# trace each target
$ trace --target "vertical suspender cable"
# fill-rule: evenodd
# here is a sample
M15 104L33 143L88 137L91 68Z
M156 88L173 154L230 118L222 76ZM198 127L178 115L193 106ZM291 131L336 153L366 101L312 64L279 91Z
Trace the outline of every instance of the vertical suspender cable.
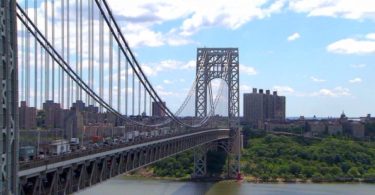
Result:
M113 78L112 80L113 76L113 38L111 33L110 30L108 34L109 36L109 105L112 106L112 88Z
M61 22L60 20L61 24L61 48L62 56L65 60L64 51L64 40L63 42L64 32L63 28L64 24L64 19L63 14L64 10L62 10L63 8L63 0L61 0ZM57 84L58 88L57 99L58 102L62 103L62 90L61 86L62 86L61 78L62 70L58 69L57 74L58 72ZM54 90L52 93L52 96L56 95L55 94ZM54 70L53 72L55 72ZM53 80L55 80L54 78ZM54 64L54 61L53 62Z
M91 2L91 20L90 18L91 24L91 88L94 89L94 50L95 46L94 37L94 4L95 3ZM91 105L95 105L93 104L96 103L92 97L90 97L91 103Z
M29 96L30 98L30 35L28 29L26 32L26 52L25 50L26 58L26 66L25 71L26 69L25 81L26 79L25 88L26 95L25 99L27 106L30 106L30 101ZM27 16L28 14L28 1L25 1L25 6Z
M43 72L45 68L43 61L44 59L44 53L42 45L40 48L40 54L41 52L40 59L40 87L39 91L40 95L39 93L40 103L40 109L44 108L43 107L43 92L44 86L43 88L44 84L43 81L44 77Z
M70 24L69 17L69 0L67 0L67 18L67 63L70 64L70 42L69 44L70 39L69 22ZM70 106L71 95L70 84L70 79L68 75L67 78L67 103L66 107L69 108ZM64 93L64 90L63 91Z
M150 94L149 98L150 96L149 105L149 116L152 116L152 98Z
M128 62L125 58L125 115L128 116L128 81L129 77L128 66Z
M34 39L34 48L35 52L34 59L34 105L37 110L37 99L38 95L37 90L38 88L37 84L38 86L38 60L37 62L38 56L38 46L37 41L38 40ZM34 17L35 25L38 25L37 12L37 2L38 1L34 0Z
M141 82L139 79L138 88L138 115L141 115Z
M118 47L118 53L117 55L118 59L118 63L117 74L118 72L117 79L118 79L117 82L117 100L118 108L118 112L121 112L121 106L120 108L121 102L120 96L121 92L121 57L120 53L121 55L120 47Z
M24 82L25 65L25 39L26 33L25 33L27 29L26 29L24 25L22 25L22 30L21 45L20 47L22 52L21 61L21 70L19 71L21 75L21 80L20 84L21 90L21 98L20 96L21 101L24 100L24 93L25 95L24 89L25 91Z
M75 18L76 32L75 30L76 36L75 42L76 44L76 52L75 57L76 55L76 68L75 70L78 74L79 72L79 50L78 31L78 20L79 16L78 15L79 11L78 0L76 0L75 3L75 9L76 7L75 14ZM76 84L75 87L75 99L73 100L77 100L79 99L79 95L78 84Z
M90 39L91 33L90 34L91 28L91 24L90 20L91 16L91 1L88 1L88 26L87 24L88 28L88 74L87 72L88 78L88 86L91 87L90 77L91 69L91 37ZM87 104L90 104L89 97L87 93L86 94L86 100Z
M147 100L146 101L146 96L147 92L146 94L146 89L144 86L144 110L143 111L146 115L146 110L147 112L146 108L146 104Z
M52 0L52 46L55 47L55 15L54 11L55 7L54 0ZM54 99L55 93L55 63L53 59L52 61L52 89L51 93L52 97L52 100L56 100Z
M79 75L81 79L83 79L82 70L83 57L83 53L82 48L83 48L82 43L83 43L82 38L83 25L82 24L82 0L80 0L80 28L79 27L80 31L80 42L79 40L80 44L79 43L80 47L80 66ZM82 92L82 88L80 88L79 93L79 100L83 101Z
M64 40L65 34L65 18L64 1L66 0L61 0L61 11L62 9L61 16L61 31L62 43L61 41L62 49L62 57L65 58L65 38ZM61 107L64 108L64 74L62 69L60 68L58 72L59 72L59 90Z
M99 67L99 96L102 97L103 97L103 87L104 78L103 80L104 74L103 64L104 62L104 52L103 47L104 43L103 36L104 31L103 26L103 18L101 14L100 13L99 20L99 64L100 62ZM100 105L100 112L103 112L103 107L104 106Z
M135 104L134 106L135 102L135 73L133 69L132 74L132 114L134 117Z
M49 100L50 99L49 96L49 56L45 51L45 101ZM48 6L48 0L45 0L45 34L47 41L48 39Z
M103 82L104 82L103 77L104 73L103 66L104 61L103 58L104 49L103 51L103 31L104 33L103 24L103 17L100 13L99 18L99 96L102 97L103 97ZM101 104L99 107L99 111L102 112L103 112L103 107Z

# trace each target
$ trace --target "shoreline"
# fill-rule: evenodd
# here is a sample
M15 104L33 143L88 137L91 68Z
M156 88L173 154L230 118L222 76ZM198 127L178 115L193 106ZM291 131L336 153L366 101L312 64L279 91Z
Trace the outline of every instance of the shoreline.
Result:
M145 176L137 174L133 175L128 174L120 176L123 179L140 179L163 180L169 181L186 182L243 182L257 184L346 184L350 183L354 184L358 183L358 184L362 183L367 184L375 184L375 179L371 180L361 179L360 178L344 180L315 180L309 179L305 180L303 179L285 180L281 178L277 179L278 180L262 181L261 179L247 176L245 176L243 180L239 181L235 180L236 179L218 178L211 178L193 179L189 177L178 178L174 177L165 177L149 176Z

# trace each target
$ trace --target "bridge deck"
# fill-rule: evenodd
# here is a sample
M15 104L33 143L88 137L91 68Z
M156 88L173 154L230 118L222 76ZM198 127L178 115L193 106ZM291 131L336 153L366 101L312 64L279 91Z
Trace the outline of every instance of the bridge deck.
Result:
M202 130L198 132L188 133L177 135L175 134L158 138L143 140L130 143L126 143L112 146L109 146L94 150L81 151L63 155L61 156L55 156L47 159L31 161L32 162L24 163L20 164L20 170L18 173L18 177L30 176L51 170L55 170L57 168L61 168L89 160L102 157L104 156L113 155L118 153L148 146L162 143L178 139L212 132L223 131L230 131L227 129L212 129L208 130Z

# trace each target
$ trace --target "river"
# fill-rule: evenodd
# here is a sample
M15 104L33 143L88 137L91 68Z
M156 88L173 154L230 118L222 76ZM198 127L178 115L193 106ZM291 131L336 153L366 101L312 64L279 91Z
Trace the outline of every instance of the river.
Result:
M214 183L204 182L183 182L164 180L140 179L118 177L115 178L76 193L76 195L112 195L116 194L127 195L263 195L274 194L297 195L303 194L316 195L329 195L333 194L346 195L375 195L375 184L352 183L340 184L288 184L265 184L225 182L218 182Z

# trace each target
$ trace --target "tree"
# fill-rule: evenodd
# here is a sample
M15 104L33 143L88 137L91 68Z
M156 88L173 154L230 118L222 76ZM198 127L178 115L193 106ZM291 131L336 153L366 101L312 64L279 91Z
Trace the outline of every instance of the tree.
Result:
M357 178L361 176L359 172L357 167L353 167L349 169L348 174L349 176L353 178Z
M289 168L289 172L294 175L297 176L300 174L302 167L301 165L295 162L294 162L290 164Z
M311 166L304 166L302 169L302 174L307 178L311 178L316 171L316 168Z

